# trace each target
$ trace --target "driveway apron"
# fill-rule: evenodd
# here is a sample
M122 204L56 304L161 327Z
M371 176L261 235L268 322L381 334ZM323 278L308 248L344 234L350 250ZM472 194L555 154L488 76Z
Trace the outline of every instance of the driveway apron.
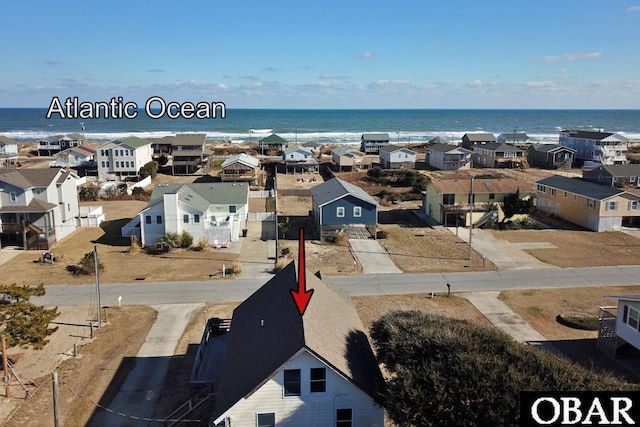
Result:
M363 274L378 274L401 273L403 272L394 265L385 249L381 247L377 240L371 239L350 239L349 243L363 268Z

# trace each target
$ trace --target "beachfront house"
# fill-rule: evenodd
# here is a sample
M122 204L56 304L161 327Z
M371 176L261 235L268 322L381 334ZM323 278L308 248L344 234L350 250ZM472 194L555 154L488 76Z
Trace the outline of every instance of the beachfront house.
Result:
M231 242L239 240L242 230L246 228L248 212L249 184L244 182L226 182L220 183L159 184L154 187L148 205L133 219L122 228L121 233L124 238L135 234L143 245L154 246L159 235L171 232L180 234L184 231L189 232L195 244L203 237L207 238L210 244L216 246L228 246Z
M499 134L496 140L497 143L503 144L507 143L508 144L518 145L519 144L523 145L529 143L529 136L524 132L518 132L516 131L511 133L503 133Z
M283 151L283 160L285 164L285 172L302 173L313 173L318 171L319 165L319 161L313 157L313 153L309 150L299 145L288 145Z
M34 250L46 250L51 248L77 228L79 220L79 203L77 191L77 184L78 176L66 170L57 168L37 169L25 169L21 168L0 172L0 237L1 247L10 246L17 246L23 249Z
M361 140L360 151L366 154L378 154L380 147L389 144L390 139L388 133L363 133L361 136Z
M583 179L596 183L618 187L640 187L640 164L627 164L623 165L603 165L588 169L583 169L582 174Z
M61 135L54 135L41 139L37 141L37 151L40 156L51 156L63 150L83 144L85 140L84 136L80 134L74 133L75 134Z
M382 169L414 169L416 161L416 152L407 148L402 147L389 144L379 147L379 158Z
M206 133L185 133L175 135L171 145L171 155L172 175L190 175L196 173L202 167L205 162L204 146L206 137Z
M366 168L370 163L367 162L368 158L364 153L354 148L346 146L341 146L331 150L332 162L334 169L339 172L346 171L351 171L362 168Z
M96 159L98 170L98 179L103 180L123 180L127 178L138 177L140 168L147 163L152 161L153 150L149 141L133 136L116 139L99 146L96 153Z
M310 141L299 145L302 145L300 146L306 149L311 151L313 153L318 153L320 152L322 148L322 144L317 142Z
M366 192L362 188L337 178L333 178L323 183L311 188L312 202L312 220L315 224L321 239L334 237L338 230L354 230L359 231L366 235L376 236L376 231L378 215L378 203Z
M599 320L599 329L597 341L597 348L610 357L616 359L632 353L638 354L636 350L640 350L640 295L631 295L609 295L604 297L617 300L617 306L609 307L600 307Z
M448 170L471 169L472 151L463 148L448 144L436 144L429 147L428 163L432 167L441 170Z
M628 148L628 139L620 134L600 131L564 130L559 133L559 144L576 150L575 158L579 166L590 166L624 164L628 162L626 155Z
M472 150L474 146L484 145L486 144L495 143L496 141L495 135L493 133L481 132L476 132L472 133L465 133L462 138L461 146L466 149Z
M265 154L265 151L276 151L280 152L287 143L285 139L274 133L258 141L259 149L260 153Z
M545 169L570 169L573 163L576 150L557 144L531 144L527 150L527 160L530 166Z
M443 173L429 182L422 198L422 209L425 213L436 221L446 226L469 226L473 220L474 228L486 223L504 220L504 214L500 205L504 200L506 195L518 192L522 199L530 198L533 189L532 185L523 180L519 180L511 178L475 178L472 174L463 172L455 173ZM511 220L525 218L519 216Z
M611 186L598 184L580 179L555 175L537 181L537 210L552 214L567 221L585 228L598 232L619 230L623 225L636 226L640 225L640 196Z
M473 146L473 162L474 166L490 168L509 168L520 167L526 162L525 151L510 144L490 143Z
M383 380L364 328L354 307L349 300L315 275L304 269L305 261L293 261L250 296L235 309L231 320L225 328L214 327L225 323L217 319L210 319L192 371L191 383L201 386L208 383L212 392L207 401L213 403L208 425L221 427L238 426L384 426L384 409L380 402ZM290 289L296 289L303 274L307 289L313 289L313 294L301 316Z
M246 181L255 184L257 183L260 169L260 160L244 153L240 153L225 160L221 166L221 179L223 182L232 181Z

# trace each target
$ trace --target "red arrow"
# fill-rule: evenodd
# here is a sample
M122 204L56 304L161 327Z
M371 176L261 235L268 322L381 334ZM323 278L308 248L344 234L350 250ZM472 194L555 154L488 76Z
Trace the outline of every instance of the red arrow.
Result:
M298 271L298 290L290 289L291 294L301 316L303 316L309 303L314 290L312 289L306 290L305 260L304 237L304 230L301 226L299 230L299 248Z

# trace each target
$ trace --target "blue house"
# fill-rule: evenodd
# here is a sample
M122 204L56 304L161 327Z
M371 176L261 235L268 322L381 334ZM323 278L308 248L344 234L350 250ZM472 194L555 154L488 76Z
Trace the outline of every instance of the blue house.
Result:
M335 236L336 231L341 229L348 230L366 230L375 237L376 233L378 203L360 187L336 178L333 178L311 189L314 219L320 238Z

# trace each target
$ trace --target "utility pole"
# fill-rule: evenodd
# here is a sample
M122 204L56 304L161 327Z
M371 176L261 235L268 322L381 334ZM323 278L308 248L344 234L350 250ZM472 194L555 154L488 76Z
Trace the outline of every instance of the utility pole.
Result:
M2 334L1 341L2 356L3 366L3 373L5 384L5 397L10 397L9 384L10 380L8 365L8 360L6 350L6 337Z
M58 394L58 374L55 370L52 374L53 401L54 421L54 427L60 427L59 419L59 415Z
M474 200L473 186L474 182L474 176L472 173L471 177L470 192L469 200L470 204L469 215L470 219L469 230L469 235L468 260L472 260L472 242L473 222Z
M97 306L97 315L98 329L101 325L101 303L100 299L99 276L99 264L98 259L97 246L94 246L94 258L95 278L96 284Z

